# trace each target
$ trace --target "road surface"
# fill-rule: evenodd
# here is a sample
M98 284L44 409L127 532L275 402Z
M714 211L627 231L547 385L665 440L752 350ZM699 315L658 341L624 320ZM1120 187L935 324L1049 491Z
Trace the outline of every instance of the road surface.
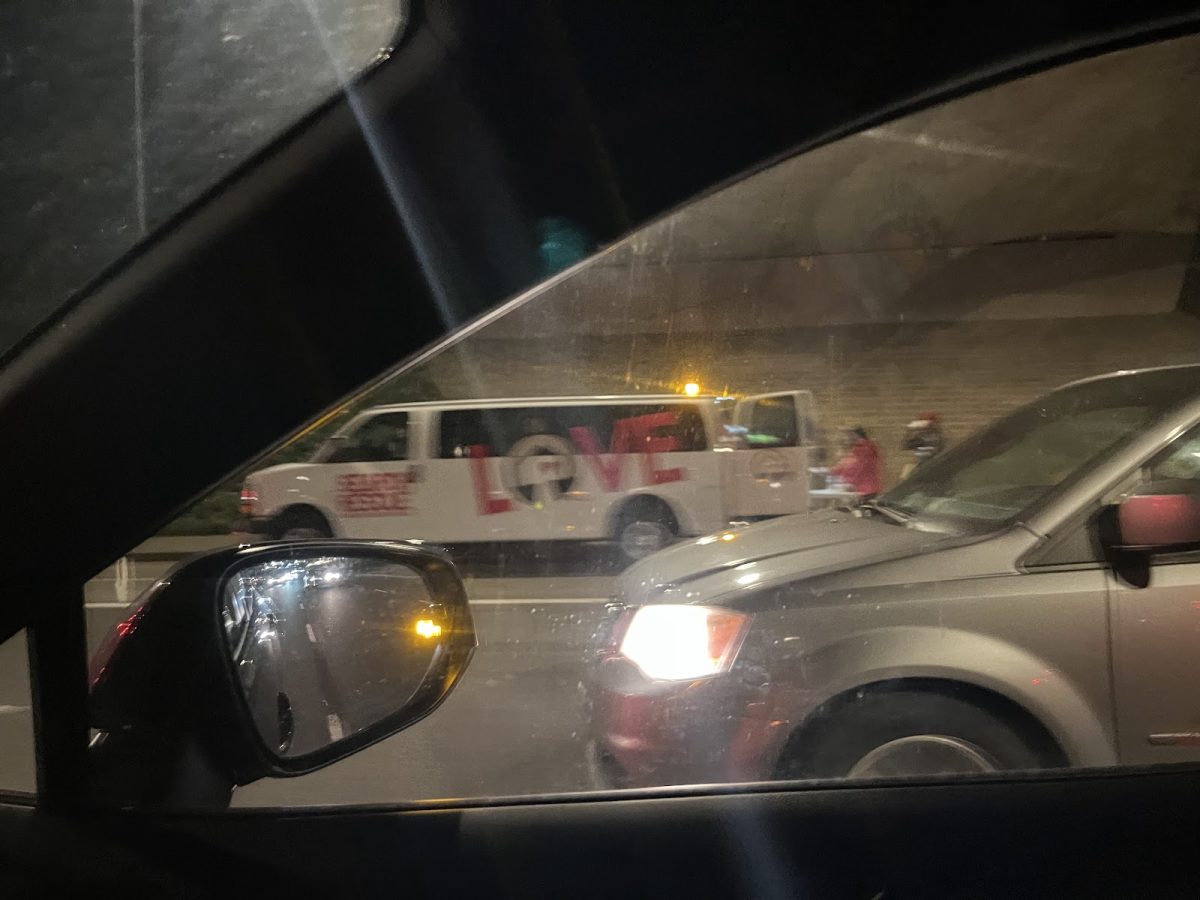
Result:
M481 644L460 686L434 714L403 732L322 771L298 778L267 780L237 790L234 806L341 804L507 796L588 789L589 784L584 762L585 730L580 689L584 649L621 565L609 553L587 549L553 560L490 553L463 564ZM33 789L32 731L24 641L16 637L0 647L0 788ZM172 560L144 561L125 559L89 583L86 593L89 653L134 598L172 565Z

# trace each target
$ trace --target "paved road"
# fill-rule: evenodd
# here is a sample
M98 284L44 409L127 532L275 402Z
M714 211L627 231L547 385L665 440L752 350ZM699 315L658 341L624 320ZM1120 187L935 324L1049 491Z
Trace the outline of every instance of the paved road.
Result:
M439 710L412 728L323 771L299 778L265 781L238 790L235 806L370 803L457 797L462 798L579 790L588 786L584 762L584 729L580 690L583 649L620 567L613 557L590 549L552 560L526 554L490 553L466 561L464 568L481 644L463 682ZM0 647L0 787L31 789L33 784L32 745L24 642L16 639ZM124 560L89 583L86 593L89 649L93 649L129 602L171 566L173 562Z

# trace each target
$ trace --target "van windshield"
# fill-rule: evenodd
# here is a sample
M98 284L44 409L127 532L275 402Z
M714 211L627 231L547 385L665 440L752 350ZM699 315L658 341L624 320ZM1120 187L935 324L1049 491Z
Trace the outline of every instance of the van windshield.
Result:
M880 505L914 516L944 519L968 531L987 531L1020 519L1062 487L1067 486L1173 406L1197 391L1197 377L1195 369L1167 369L1129 377L1100 379L1069 386L1015 412L917 469L916 473L880 498Z

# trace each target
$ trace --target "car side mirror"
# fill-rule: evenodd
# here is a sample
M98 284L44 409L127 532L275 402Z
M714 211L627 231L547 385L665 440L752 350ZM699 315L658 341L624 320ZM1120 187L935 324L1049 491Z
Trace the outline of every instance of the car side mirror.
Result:
M162 803L179 796L181 759L199 755L220 789L190 799L192 805L223 806L233 786L265 777L299 775L318 769L410 726L436 708L460 680L477 643L463 583L449 559L437 550L396 543L319 540L220 550L180 565L147 591L101 643L90 670L92 726L101 733L92 746L96 777L116 780L103 788L129 806ZM144 778L147 770L164 766L169 770L156 781Z
M1127 497L1116 506L1115 519L1108 531L1107 545L1113 549L1130 551L1165 552L1200 545L1200 497L1189 493L1147 493Z

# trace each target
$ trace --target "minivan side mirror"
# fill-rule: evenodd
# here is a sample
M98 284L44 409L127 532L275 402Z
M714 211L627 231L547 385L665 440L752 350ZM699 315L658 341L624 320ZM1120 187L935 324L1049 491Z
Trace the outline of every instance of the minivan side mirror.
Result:
M1115 507L1115 519L1108 530L1106 544L1112 549L1132 551L1163 552L1200 546L1200 497L1192 493L1166 492L1153 492L1133 495L1125 498Z
M216 809L228 804L233 787L266 777L299 775L319 769L411 725L437 707L460 680L477 643L463 583L451 561L439 550L391 542L314 540L219 550L179 565L144 593L98 647L89 671L91 726L99 732L91 747L94 784L107 801L129 806L173 804Z

